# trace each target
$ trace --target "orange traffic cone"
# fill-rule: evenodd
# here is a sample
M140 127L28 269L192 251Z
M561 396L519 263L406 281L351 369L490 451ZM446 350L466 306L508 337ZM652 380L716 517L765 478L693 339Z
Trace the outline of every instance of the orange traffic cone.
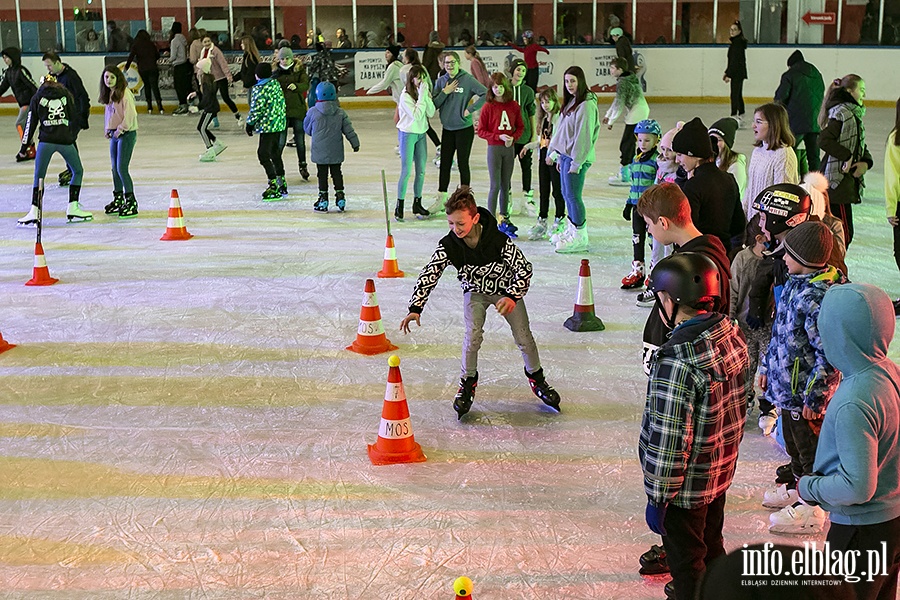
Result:
M3 339L2 334L1 332L0 335L0 353L2 353L15 347L15 345L13 344L8 343L7 341Z
M454 581L454 590L456 594L456 600L472 600L473 583L469 577L461 576Z
M160 239L162 241L173 241L188 240L194 236L185 229L183 214L177 190L173 189L171 192L171 197L166 230L164 234Z
M582 259L579 274L579 285L573 315L565 321L564 326L568 329L575 332L594 331L601 331L606 328L601 319L595 316L589 259Z
M382 270L377 273L378 278L395 278L404 277L404 272L399 269L393 237L392 235L388 234L386 241Z
M38 242L35 246L34 266L32 279L25 283L26 286L48 286L54 284L60 280L50 276L43 249L42 244Z
M365 286L363 303L362 303L356 340L345 349L362 354L371 355L398 349L386 337L377 300L374 280L367 278Z
M375 465L397 464L427 461L419 444L414 440L408 407L399 367L401 358L393 354L388 360L389 370L380 426L376 444L368 446L368 452L371 462Z

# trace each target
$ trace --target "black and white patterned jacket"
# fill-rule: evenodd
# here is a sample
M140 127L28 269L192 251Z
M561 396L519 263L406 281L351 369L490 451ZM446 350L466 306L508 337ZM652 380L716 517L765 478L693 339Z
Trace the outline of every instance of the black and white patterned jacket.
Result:
M446 268L451 264L456 268L463 292L474 292L489 295L503 295L517 302L527 293L532 275L532 266L518 247L504 234L497 229L497 220L485 209L479 206L480 222L483 227L478 244L474 249L468 247L464 241L451 232L441 239L429 262L423 269L418 278L410 301L409 312L420 314L424 308L429 296Z

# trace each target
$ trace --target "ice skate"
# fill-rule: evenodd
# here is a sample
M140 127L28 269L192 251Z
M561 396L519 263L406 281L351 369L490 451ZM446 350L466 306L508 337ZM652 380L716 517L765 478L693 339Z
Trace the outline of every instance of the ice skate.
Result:
M762 504L764 508L781 509L794 504L799 501L799 496L797 490L792 488L787 488L787 484L782 484L774 488L765 491Z
M648 290L644 290L638 294L636 304L637 306L647 308L652 308L655 304L655 295L652 291Z
M319 195L317 200L313 206L315 212L322 212L327 213L329 200L328 199L328 192L319 190Z
M442 146L438 145L435 150L435 156L433 160L434 167L435 166L439 168L441 163L441 147Z
M223 144L220 140L216 140L213 144L212 148L215 156L219 155L227 149L227 146Z
M575 228L568 219L555 219L553 227L549 232L549 239L551 243L555 244L564 239L571 237Z
M91 221L93 217L92 213L84 210L81 206L79 200L81 186L73 186L75 185L69 187L69 201L66 213L67 219L69 223L80 221Z
M517 233L516 233L518 229L506 215L499 215L498 222L498 230L506 235L512 239L517 239Z
M534 194L533 190L528 190L523 193L524 196L523 213L526 217L532 218L536 217L538 213L537 208L534 201Z
M268 187L263 191L262 196L262 201L270 201L281 200L282 196L278 186L277 179L270 179L269 182Z
M216 155L214 147L210 147L203 153L199 157L199 162L216 162Z
M277 184L279 193L281 198L285 198L289 196L289 192L286 183L285 177L281 176L277 178Z
M643 576L656 576L671 573L667 563L667 557L665 549L659 545L652 545L650 549L639 557L640 566L639 574Z
M478 372L472 377L467 377L464 379L460 378L459 388L454 400L453 406L458 415L458 420L461 420L464 415L468 413L472 405L474 398L478 380Z
M430 214L435 214L443 211L446 202L448 197L448 192L438 192L436 195L432 205L428 207L427 211Z
M536 224L529 230L528 235L528 239L531 241L538 241L542 239L546 236L547 232L547 219L538 218Z
M635 289L643 286L645 277L644 270L644 263L641 261L633 261L631 272L621 279L621 289Z
M343 190L335 190L335 204L340 212L344 212L346 205L346 200L345 195Z
M412 213L419 219L427 219L431 214L428 210L424 209L421 204L422 198L414 198L412 209Z
M309 182L310 174L307 167L307 163L299 163L299 171L300 175L305 182Z
M404 200L398 199L395 206L394 217L396 222L404 222Z
M40 218L40 213L35 205L32 205L28 213L24 216L18 219L17 224L18 227L27 227L29 228L36 227L37 223Z
M615 187L623 187L631 185L630 170L630 166L621 166L618 174L615 174L609 177L608 184Z
M574 229L574 232L570 238L561 240L557 243L555 251L558 253L577 253L589 251L589 244L587 230L586 226Z
M72 178L72 173L68 169L58 174L58 185L61 187L66 187L70 185Z
M758 425L764 436L771 436L777 425L777 414L774 408L769 411L760 414L758 421Z
M820 533L823 529L827 513L819 506L810 506L802 501L798 502L770 515L770 524L769 531L775 533L802 534L807 535Z
M546 405L558 412L561 412L560 405L560 397L557 391L551 386L545 380L542 368L534 373L529 374L525 369L526 378L527 376L533 394L541 400Z
M104 209L105 214L118 214L124 204L124 193L120 191L113 191L113 201L105 206Z
M295 136L291 136L291 138L286 142L286 146L289 147L296 147L296 140Z
M125 195L123 204L119 211L119 219L125 219L134 218L138 216L138 207L134 192L126 192Z
M790 463L787 463L776 468L776 473L775 484L784 484L793 483L795 479Z

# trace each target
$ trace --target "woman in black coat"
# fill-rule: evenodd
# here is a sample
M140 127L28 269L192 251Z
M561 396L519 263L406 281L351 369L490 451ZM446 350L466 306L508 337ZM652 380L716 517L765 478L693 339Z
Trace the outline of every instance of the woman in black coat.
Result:
M727 66L723 78L726 83L730 83L731 95L731 116L737 119L739 124L743 127L743 118L745 111L744 101L742 96L744 79L747 79L746 52L748 43L743 33L740 21L735 21L730 28L730 44L727 57Z

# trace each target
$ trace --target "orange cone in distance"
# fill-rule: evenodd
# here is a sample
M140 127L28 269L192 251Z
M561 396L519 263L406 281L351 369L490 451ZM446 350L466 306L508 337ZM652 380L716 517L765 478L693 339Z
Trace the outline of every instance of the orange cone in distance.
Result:
M171 197L166 230L164 234L160 239L162 241L175 241L188 240L194 236L185 229L183 213L177 190L173 189L171 192Z
M371 462L375 465L398 464L427 461L419 444L415 442L406 398L399 367L401 358L393 354L388 360L389 370L380 426L376 444L368 446L368 452Z
M388 234L386 241L382 270L377 273L378 278L395 278L404 277L404 272L399 269L393 237L392 235Z
M362 354L371 355L398 349L386 337L377 300L374 280L367 278L365 286L363 303L362 303L356 340L345 349Z
M582 259L579 274L579 285L573 315L565 321L564 326L568 329L575 332L594 331L601 331L606 328L601 319L594 314L594 306L589 259Z
M32 279L25 283L26 286L48 286L54 284L60 280L50 276L43 249L41 243L36 243L35 248L33 275Z
M473 583L469 577L461 576L454 581L454 591L456 594L456 600L472 600Z
M2 333L0 333L0 353L2 353L15 347L15 344L11 344L7 342L7 341L3 339Z

